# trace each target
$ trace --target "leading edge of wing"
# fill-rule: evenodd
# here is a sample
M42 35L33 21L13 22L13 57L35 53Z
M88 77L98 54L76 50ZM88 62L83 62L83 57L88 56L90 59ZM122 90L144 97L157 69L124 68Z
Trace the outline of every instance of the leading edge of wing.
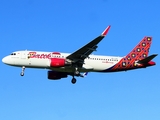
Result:
M87 44L81 48L74 52L68 56L67 55L67 59L79 61L79 60L82 61L86 58L94 51L95 51L98 46L97 45L107 34L111 26L108 26L101 34L101 35L96 38L95 39L91 41Z

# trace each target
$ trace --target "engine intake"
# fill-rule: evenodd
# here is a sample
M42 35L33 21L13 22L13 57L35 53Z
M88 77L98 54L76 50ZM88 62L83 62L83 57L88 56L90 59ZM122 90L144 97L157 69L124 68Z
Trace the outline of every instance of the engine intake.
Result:
M58 72L52 71L48 71L48 79L53 80L58 80L62 78L67 78L68 76L68 74L64 72Z

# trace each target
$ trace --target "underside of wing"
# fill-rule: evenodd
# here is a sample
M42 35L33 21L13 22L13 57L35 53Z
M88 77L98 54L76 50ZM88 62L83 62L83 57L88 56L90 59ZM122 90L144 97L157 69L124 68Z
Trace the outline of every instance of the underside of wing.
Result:
M98 46L97 46L100 41L105 37L108 32L110 28L110 26L108 26L102 33L102 34L87 44L73 53L68 56L67 55L67 59L73 60L72 61L72 62L77 64L79 67L82 66L83 63L85 58L87 58L93 51L97 51L96 50Z

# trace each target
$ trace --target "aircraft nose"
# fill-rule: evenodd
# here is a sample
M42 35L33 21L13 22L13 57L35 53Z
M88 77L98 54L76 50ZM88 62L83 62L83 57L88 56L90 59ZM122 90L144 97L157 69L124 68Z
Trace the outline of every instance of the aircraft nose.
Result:
M9 60L8 57L4 57L2 60L3 63L8 64L9 64Z

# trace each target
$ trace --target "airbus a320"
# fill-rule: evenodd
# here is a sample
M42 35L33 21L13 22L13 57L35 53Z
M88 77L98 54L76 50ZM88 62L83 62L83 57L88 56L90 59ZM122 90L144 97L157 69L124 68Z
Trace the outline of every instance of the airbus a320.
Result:
M110 72L114 72L125 71L135 69L144 68L155 65L156 63L151 60L157 56L157 54L153 54L149 56L148 55L149 51L152 41L152 37L148 37L148 36L144 37L136 47L127 55L123 57L112 56L92 55L93 52L97 50L98 44L107 34L110 28L110 26L108 26L102 33L102 34L97 37L87 44L83 46L83 47L72 53L49 52L37 51L30 51L26 50L22 51L18 51L14 52L7 56L2 59L2 62L8 65L12 66L21 67L22 69L21 74L19 75L24 76L25 67L26 68L35 68L48 69L48 73L47 75L49 80L59 80L62 78L67 78L69 75L73 77L71 81L74 85L76 82L76 78L74 77L82 77L86 76L88 72L99 72L103 73Z

